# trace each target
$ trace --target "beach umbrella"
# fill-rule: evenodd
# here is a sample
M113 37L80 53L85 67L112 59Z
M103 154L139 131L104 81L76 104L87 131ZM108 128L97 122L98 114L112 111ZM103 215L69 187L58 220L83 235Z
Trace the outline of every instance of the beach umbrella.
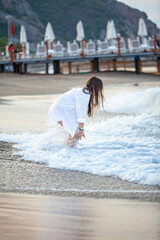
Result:
M22 44L26 44L27 40L26 33L24 26L22 24L20 31L20 43Z
M117 37L114 21L112 19L109 23L108 21L107 28L107 39L109 40L114 39L118 38Z
M138 29L138 34L140 37L144 37L148 35L146 25L143 19L144 18L140 18L139 20Z
M77 39L76 37L77 41L81 41L82 52L81 55L84 59L84 53L85 43L84 39L85 37L83 25L82 21L80 20L77 24L76 28L77 30Z
M77 24L76 28L77 30L77 39L76 37L77 41L82 41L85 37L83 25L82 21L80 20Z
M108 21L106 29L106 39L108 39L109 41L110 37L110 32L109 34L110 30L110 21Z
M55 39L55 35L53 31L53 29L50 22L47 24L47 25L45 33L45 36L44 41L53 42Z

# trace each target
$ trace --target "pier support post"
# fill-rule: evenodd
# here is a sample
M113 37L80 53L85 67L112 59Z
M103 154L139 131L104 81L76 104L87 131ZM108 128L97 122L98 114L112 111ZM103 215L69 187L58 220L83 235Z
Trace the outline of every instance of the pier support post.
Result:
M160 57L157 57L157 72L160 73Z
M140 58L137 54L137 56L135 56L135 66L136 74L139 74L140 72Z
M98 58L94 58L91 63L91 71L99 72L99 59Z
M48 74L48 66L49 68L48 64L49 65L47 61L46 63L46 74Z
M60 61L59 60L55 60L54 62L53 60L54 70L54 74L59 74L60 72Z
M4 72L4 64L2 65L0 65L0 72Z
M117 71L117 63L116 59L113 59L113 70L116 71Z
M24 73L27 73L27 64L25 62L24 67Z
M23 74L23 69L22 62L20 63L13 63L13 72L15 73L19 73Z
M70 75L72 73L72 69L71 62L68 62L68 69Z
M21 63L23 62L19 63L19 73L22 74L23 74L23 63Z
M13 63L13 72L16 73L17 71L16 63Z

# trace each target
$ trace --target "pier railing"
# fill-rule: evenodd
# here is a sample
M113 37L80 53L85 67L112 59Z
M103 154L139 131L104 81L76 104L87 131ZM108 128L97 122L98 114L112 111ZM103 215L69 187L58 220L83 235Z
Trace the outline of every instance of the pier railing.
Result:
M38 57L34 54L27 56L19 57L18 60L15 56L12 63L10 57L0 57L0 72L10 71L16 73L28 73L26 72L35 73L37 68L37 73L53 74L66 73L75 73L88 72L111 71L115 71L119 70L130 71L134 71L138 74L142 72L146 67L148 72L160 73L160 54L159 49L156 53L154 52L145 52L121 53L120 57L118 53L103 54L85 55L82 59L82 56L70 56L66 54L63 57L49 56L48 60L44 57ZM41 65L40 69L36 66Z

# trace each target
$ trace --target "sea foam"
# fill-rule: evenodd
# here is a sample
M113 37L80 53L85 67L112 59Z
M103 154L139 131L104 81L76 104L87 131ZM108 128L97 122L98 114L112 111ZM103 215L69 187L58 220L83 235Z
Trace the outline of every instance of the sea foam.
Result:
M31 160L29 161L44 163L53 168L76 170L87 172L104 176L110 176L117 177L122 179L144 184L156 185L160 185L160 88L152 88L144 91L134 92L124 92L107 100L105 104L106 115L99 112L98 117L91 119L87 119L87 123L85 126L85 132L86 138L81 141L73 148L66 146L66 134L61 128L56 126L52 129L42 134L34 134L26 133L17 135L0 134L0 139L5 141L14 142L16 148L21 149L17 154L21 155L24 160Z

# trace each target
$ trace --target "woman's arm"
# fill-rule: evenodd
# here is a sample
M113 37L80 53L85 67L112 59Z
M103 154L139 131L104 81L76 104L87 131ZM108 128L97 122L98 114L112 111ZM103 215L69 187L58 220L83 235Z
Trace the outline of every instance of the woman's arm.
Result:
M85 137L84 132L84 123L79 123L78 128L76 132L74 137L73 138L73 139L80 140L83 138L81 137Z

